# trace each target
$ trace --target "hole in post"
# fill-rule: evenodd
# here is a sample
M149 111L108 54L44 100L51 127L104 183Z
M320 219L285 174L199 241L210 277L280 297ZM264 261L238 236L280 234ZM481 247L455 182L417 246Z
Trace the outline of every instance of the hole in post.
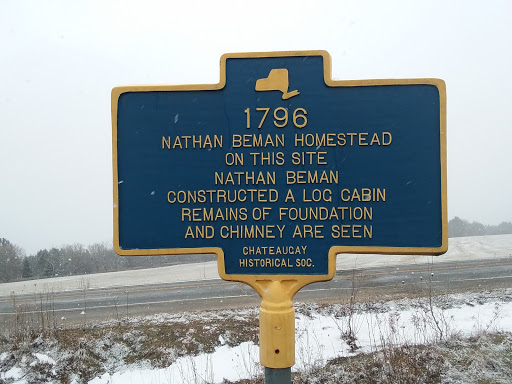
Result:
M277 348L275 351L275 354L279 354L280 352L279 348L278 350Z

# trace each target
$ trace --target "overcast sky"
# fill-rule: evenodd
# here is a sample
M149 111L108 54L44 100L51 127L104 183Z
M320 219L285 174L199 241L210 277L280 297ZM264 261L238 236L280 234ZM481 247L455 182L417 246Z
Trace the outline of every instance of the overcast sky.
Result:
M112 182L110 92L114 86L136 84L172 84L217 83L219 79L219 58L223 53L265 51L323 49L332 55L333 79L354 79L434 77L446 80L448 107L448 216L494 224L512 220L512 149L512 2L508 1L275 1L100 1L1 0L0 9L0 236L24 248L29 255L40 249L77 242L87 244L112 239Z

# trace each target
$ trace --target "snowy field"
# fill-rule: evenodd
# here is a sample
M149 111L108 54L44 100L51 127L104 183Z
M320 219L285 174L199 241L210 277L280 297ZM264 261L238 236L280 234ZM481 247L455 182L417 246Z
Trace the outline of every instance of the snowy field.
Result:
M389 302L360 303L353 306L345 304L323 307L307 304L296 304L296 363L292 371L307 372L317 367L322 367L331 359L342 356L352 356L377 351L389 346L412 345L444 342L449 344L449 340L473 336L487 332L512 333L512 288L496 292L449 295L436 297L431 304L428 299L407 299ZM123 363L125 346L108 342L109 348L105 348L105 340L100 342L94 352L104 358L104 372L89 380L88 384L123 384L216 383L231 382L242 379L254 379L263 372L259 364L258 346L251 342L243 342L235 346L228 346L225 341L230 335L218 336L218 345L212 353L207 353L178 357L166 368L154 368L147 360L129 364ZM9 368L0 373L0 378L10 384L30 384L32 379L27 378L27 371L39 364L47 364L55 369L65 361L66 352L56 349L53 343L46 345L41 342L41 346ZM190 314L174 315L163 314L129 319L130 325L134 327L142 323L160 324L187 323L192 320L211 321L211 312ZM237 310L218 314L219 316L240 318L257 316L257 310ZM476 377L487 374L473 364L473 369L480 372L447 372L456 378L465 375ZM132 335L123 335L135 341L142 336L134 331ZM9 354L5 352L0 355L0 364L5 363ZM486 376L500 375L495 366ZM507 383L507 377L493 382ZM463 379L445 382L470 382ZM75 377L72 383L80 383L79 378ZM104 328L112 323L103 323ZM495 349L504 348L498 344Z
M90 289L101 288L135 286L139 285L219 279L216 262L207 262L202 263L179 265L157 268L96 274L79 276L58 277L41 280L37 280L0 284L0 296L8 296L11 292L15 292L19 295L39 293L78 290L83 289L85 283ZM453 238L449 239L449 249L446 254L438 256L396 255L368 255L339 254L337 258L337 270L357 268L365 268L388 265L408 265L434 262L435 263L462 260L495 259L511 256L512 252L512 235L496 235L475 237Z
M406 344L424 344L435 341L439 336L439 330L430 323L431 319L425 313L425 307L420 305L417 300L388 303L381 308L382 312L363 314L355 314L352 320L356 328L356 337L357 351L351 352L349 347L340 335L347 329L348 317L337 317L332 314L316 310L309 310L307 315L300 313L296 319L296 364L293 371L306 371L314 366L321 366L329 360L339 356L349 356L358 353L368 353L383 347L382 341L391 342L395 345ZM195 379L199 377L213 383L221 383L225 378L231 381L253 378L260 374L259 363L259 347L251 343L244 343L235 348L221 346L213 353L181 358L168 368L160 369L145 369L126 367L113 374L106 373L88 383L93 384L123 384L146 383L162 384L173 383L195 383ZM442 326L449 335L458 334L464 336L468 336L484 330L512 332L512 302L492 301L480 304L475 304L481 297L459 295L452 298L460 305L444 310L436 309L439 315L445 322ZM512 300L512 289L506 293L508 300Z

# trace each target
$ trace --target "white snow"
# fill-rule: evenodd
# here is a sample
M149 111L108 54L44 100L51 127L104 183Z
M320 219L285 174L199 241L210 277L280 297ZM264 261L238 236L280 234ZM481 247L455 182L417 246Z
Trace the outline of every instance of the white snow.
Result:
M22 369L15 366L10 369L4 373L0 372L0 378L4 380L9 380L7 379L15 380L13 384L24 384L27 382L26 381L22 379L23 375L23 371Z
M56 363L54 359L44 354L39 353L35 353L33 354L37 359L39 361L35 361L31 363L32 366L37 364L37 362L41 363L52 364L50 365L55 365Z
M296 363L292 370L305 370L324 364L330 359L340 356L348 356L362 352L371 352L379 349L384 345L421 344L437 341L440 337L440 332L434 322L426 299L408 299L397 302L386 303L376 310L353 314L352 318L325 314L319 309L308 310L306 314L296 314ZM149 383L154 384L210 382L221 383L224 378L232 381L255 377L263 371L259 363L259 347L247 342L233 348L223 345L217 348L214 353L180 358L168 368L159 369L139 368L133 365L112 374L107 373L90 381L89 384L116 384ZM475 305L473 296L462 295L450 295L466 303L444 310L437 306L431 307L445 338L456 334L469 336L480 331L499 331L512 332L512 302L491 301ZM349 318L356 333L357 350L352 352L341 336L348 328ZM512 290L508 290L506 295L512 295Z
M205 354L194 357L189 356L180 358L168 368L158 369L150 369L146 368L140 369L127 369L121 372L117 372L113 374L106 373L99 377L89 381L89 384L104 384L145 383L164 384L173 383L220 382L225 378L232 381L242 377L255 377L260 371L258 355L259 351L258 346L246 342L234 348L224 346L218 347L213 354Z
M338 254L336 263L337 269L364 268L395 265L406 265L426 263L449 262L454 262L461 260L497 259L512 256L512 235L496 235L492 236L479 236L469 237L449 238L449 245L448 250L445 254L438 256L410 255L391 255L369 254Z

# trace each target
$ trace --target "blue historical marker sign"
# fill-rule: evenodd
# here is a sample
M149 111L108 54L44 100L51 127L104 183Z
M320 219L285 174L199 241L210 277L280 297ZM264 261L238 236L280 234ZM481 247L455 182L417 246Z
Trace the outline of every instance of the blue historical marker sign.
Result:
M333 261L337 252L370 253L441 254L447 250L446 190L446 97L444 81L435 79L331 81L330 56L324 51L265 53L229 54L221 58L221 83L205 85L117 87L112 94L114 173L114 232L116 252L123 255L216 253L221 260L225 276L244 275L303 275L326 276L333 273Z

